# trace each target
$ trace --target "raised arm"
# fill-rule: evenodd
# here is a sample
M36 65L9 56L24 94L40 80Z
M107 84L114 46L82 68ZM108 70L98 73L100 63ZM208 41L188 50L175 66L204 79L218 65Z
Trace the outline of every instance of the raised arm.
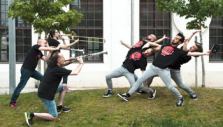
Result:
M129 49L133 47L132 46L126 43L121 40L120 39L120 43L124 46Z
M156 43L160 43L166 39L167 39L169 38L165 35L163 35L163 37L153 42Z
M161 45L153 42L151 42L147 40L144 41L148 42L142 47L145 48L149 48L151 45L153 48L157 48L160 49L161 47Z
M193 32L191 36L189 38L185 39L183 46L183 50L186 51L188 51L187 47L189 43L192 38L196 33L200 32L200 30L198 31Z

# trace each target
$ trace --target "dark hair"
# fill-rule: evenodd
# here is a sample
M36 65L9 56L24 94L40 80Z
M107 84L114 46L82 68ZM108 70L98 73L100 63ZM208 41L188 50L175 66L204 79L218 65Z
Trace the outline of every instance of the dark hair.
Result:
M185 39L185 35L184 37L183 33L179 32L181 33L176 34L181 37L180 41L183 43Z
M195 42L195 44L197 48L196 52L197 51L198 52L203 52L203 48L201 43Z
M47 62L48 66L51 67L56 67L57 65L57 61L59 57L59 55L57 55L61 52L56 51L54 53L53 51L50 57Z
M56 30L50 30L49 34L49 38L53 38L54 34L55 36Z

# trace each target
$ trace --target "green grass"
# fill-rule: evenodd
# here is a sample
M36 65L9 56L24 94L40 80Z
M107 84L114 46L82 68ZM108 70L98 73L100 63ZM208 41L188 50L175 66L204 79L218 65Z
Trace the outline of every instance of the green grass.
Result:
M59 117L60 121L51 122L34 119L33 127L223 127L223 90L220 90L203 88L195 89L199 96L199 100L192 100L183 92L182 92L185 98L184 106L179 108L175 106L175 98L166 88L158 87L157 90L157 96L155 100L147 100L145 95L134 95L129 102L124 102L116 96L109 98L101 98L105 90L96 90L76 91L68 93L65 99L65 104L73 109L68 113L62 113ZM42 112L46 112L41 102L35 93L27 93L21 95L18 101L18 107L14 110L9 108L8 105L10 96L6 95L0 95L0 127L21 127L26 126L24 118L24 111ZM115 93L121 92L121 93L126 91L126 89L115 89Z

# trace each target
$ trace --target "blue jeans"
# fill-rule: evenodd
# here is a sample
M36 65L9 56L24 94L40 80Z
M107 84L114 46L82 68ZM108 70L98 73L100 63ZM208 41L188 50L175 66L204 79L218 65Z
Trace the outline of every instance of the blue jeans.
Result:
M24 68L21 68L20 72L21 72L20 82L19 83L15 89L13 93L11 98L11 102L16 102L16 101L20 94L22 90L25 86L30 77L31 77L37 80L41 80L43 77L43 75L37 71L36 70L32 71Z
M49 114L50 114L54 117L57 117L58 115L57 108L55 100L51 100L40 98L43 103L45 108L47 109ZM57 93L58 91L59 93L63 91L63 85L59 85L57 89Z
M49 100L41 98L40 98L43 103L45 107L45 109L46 107L49 113L50 114L54 117L57 117L58 115L57 108L55 100Z

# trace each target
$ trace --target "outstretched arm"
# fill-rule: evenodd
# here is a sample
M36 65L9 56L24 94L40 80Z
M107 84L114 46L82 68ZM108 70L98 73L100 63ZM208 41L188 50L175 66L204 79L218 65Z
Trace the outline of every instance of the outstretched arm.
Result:
M188 54L186 55L191 56L198 56L209 55L211 51L210 49L209 51L205 52L188 52Z
M129 49L133 47L132 46L126 43L121 40L120 39L120 43L124 46Z
M60 49L60 47L59 46L55 48L56 47L52 47L46 46L48 47L39 47L39 50L42 51L55 51Z
M77 69L72 70L71 74L69 75L78 75L80 72L82 68L84 63L82 58L81 57L77 57L77 62L78 60L79 64L76 68Z
M78 39L73 42L69 44L61 45L60 46L61 49L67 49L72 46L78 42L79 42L79 39Z

